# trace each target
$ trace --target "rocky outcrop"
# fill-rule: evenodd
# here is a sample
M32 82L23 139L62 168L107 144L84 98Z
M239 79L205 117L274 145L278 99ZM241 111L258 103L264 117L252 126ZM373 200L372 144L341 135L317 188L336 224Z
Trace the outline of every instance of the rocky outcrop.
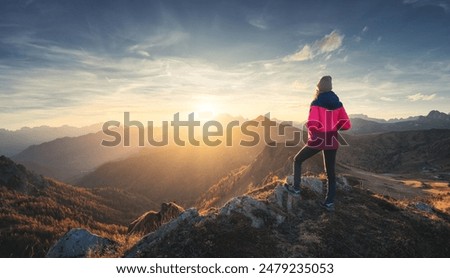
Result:
M285 219L284 213L277 212L276 210L271 209L271 204L257 200L256 200L249 196L242 196L240 197L236 197L229 201L225 206L220 209L219 214L221 216L229 216L233 214L239 214L248 218L251 222L251 226L255 228L261 228L269 224L280 225Z
M427 213L431 208L422 204L417 204L413 207L406 206L400 201L369 192L370 191L349 185L345 178L338 178L337 188L336 211L331 213L321 208L320 203L323 199L326 187L322 179L306 176L302 181L301 197L288 193L282 185L284 181L274 181L246 193L245 195L233 198L220 208L211 208L199 216L196 209L189 209L179 216L143 238L126 253L126 257L140 258L151 257L272 257L411 257L446 256L450 247L446 239L449 231L448 216L443 213Z
M146 250L151 250L153 246L162 241L173 231L182 226L188 226L202 219L199 216L197 209L192 208L185 211L177 218L167 223L160 228L156 231L145 236L139 241L127 252L126 251L125 257L140 257L148 251Z
M116 248L117 244L113 241L109 239L93 234L88 231L84 229L77 228L71 230L67 233L57 242L50 248L46 256L46 257L51 258L78 258L87 257L93 254L97 254L101 255L107 252L114 252Z
M248 192L244 195L233 198L220 208L211 208L200 216L195 208L187 210L179 216L143 238L126 253L126 257L140 257L179 256L171 251L168 252L169 245L175 248L189 247L180 253L190 257L203 256L209 256L213 254L228 254L228 256L239 256L241 251L250 256L254 253L259 255L276 253L278 233L285 234L291 233L292 225L298 225L304 211L313 207L320 212L319 201L323 199L326 187L321 179L314 177L302 177L302 191L300 197L289 194L283 185L285 181L280 180L272 182ZM345 178L338 178L337 187L339 191L350 191L351 187Z
M27 170L23 165L14 163L12 160L4 156L0 156L0 186L5 186L9 189L12 189L24 193L28 193L35 189L42 188L49 185L48 181L43 177Z
M129 225L128 230L128 234L147 234L156 230L162 225L179 216L183 211L184 213L184 208L183 208L172 202L168 203L162 203L161 208L159 212L151 211L147 212L135 220Z
M221 232L226 233L229 228L235 232L239 229L235 226L230 226L229 223L234 223L245 231L256 230L273 229L283 224L289 217L293 217L297 212L302 201L301 198L293 196L287 192L280 182L250 192L246 195L233 198L220 209L213 209L204 215L199 215L196 209L190 209L185 211L177 218L163 225L154 232L147 235L142 239L126 253L126 257L146 257L150 253L154 252L154 247L161 244L178 231L193 230L188 227L215 226L220 226ZM322 187L322 181L312 178L306 178L303 184L306 192L309 194L318 194ZM181 232L177 236L180 241L185 233Z

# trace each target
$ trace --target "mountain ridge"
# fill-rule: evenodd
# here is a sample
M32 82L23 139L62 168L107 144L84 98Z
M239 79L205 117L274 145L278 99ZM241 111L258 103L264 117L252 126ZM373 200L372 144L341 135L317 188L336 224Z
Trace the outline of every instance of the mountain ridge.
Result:
M387 120L371 118L365 115L355 115L351 118L352 124L352 129L348 132L351 134L359 135L377 133L382 133L396 131L422 130L433 129L450 129L450 115L436 110L432 110L425 116L420 116L410 117L406 119Z
M110 189L100 189L90 190L76 187L43 177L28 170L23 166L14 162L5 156L0 156L0 246L0 257L43 257L54 242L70 229L82 227L121 242L126 238L127 225L136 217L146 211L151 204L145 197L138 197L126 192Z
M97 132L101 129L101 124L92 124L92 125L81 127L75 127L66 125L58 127L45 126L33 127L22 127L21 129L15 130L0 129L0 155L13 156L24 150L30 146L50 141L58 138L67 137L74 137Z

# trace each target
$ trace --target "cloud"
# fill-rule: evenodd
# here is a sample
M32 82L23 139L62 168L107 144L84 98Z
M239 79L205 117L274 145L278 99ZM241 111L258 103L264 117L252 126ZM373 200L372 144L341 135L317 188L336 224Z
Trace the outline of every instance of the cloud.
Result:
M332 52L340 48L342 45L343 40L344 36L340 34L335 30L330 33L331 34L326 35L323 39L317 42L316 42L319 47L320 53L327 53Z
M296 61L301 61L312 60L317 56L321 54L327 54L335 51L341 48L343 42L344 36L334 29L330 34L325 35L322 39L316 41L311 45L307 44L302 47L299 51L291 55L289 55L283 58L283 61L287 62Z
M359 43L363 40L363 36L369 31L369 27L368 26L364 26L362 30L360 31L359 35L355 35L353 38L355 42Z
M304 61L313 59L313 58L315 55L309 45L305 45L301 50L297 52L292 55L285 58L286 61Z
M148 38L137 44L128 47L128 52L133 53L146 57L150 57L151 50L156 49L162 49L176 45L181 43L188 39L189 39L189 34L185 32L175 31L170 32L164 32L158 35L155 35Z
M432 6L442 8L446 13L450 11L450 6L448 2L449 1L441 0L404 0L403 3L403 4L407 5L411 5L416 8L418 8L428 6Z
M433 100L436 96L436 94L425 95L420 93L416 93L418 94L406 96L408 97L408 100L413 101L413 102L422 100L423 101L428 101Z
M248 18L248 23L253 26L259 29L264 30L268 29L268 26L266 22L263 18L250 18L249 20Z
M389 97L383 97L385 96L381 97L380 96L380 100L389 102L396 101L394 99Z

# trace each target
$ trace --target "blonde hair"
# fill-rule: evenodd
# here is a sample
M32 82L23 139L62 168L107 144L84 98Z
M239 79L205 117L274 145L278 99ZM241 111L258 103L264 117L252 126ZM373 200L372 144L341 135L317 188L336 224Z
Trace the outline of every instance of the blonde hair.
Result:
M320 94L321 93L328 92L332 90L332 77L328 75L327 76L323 76L318 83L316 87L315 98L313 99L317 99Z
M314 100L316 100L320 94L321 93L322 93L317 87L314 94Z

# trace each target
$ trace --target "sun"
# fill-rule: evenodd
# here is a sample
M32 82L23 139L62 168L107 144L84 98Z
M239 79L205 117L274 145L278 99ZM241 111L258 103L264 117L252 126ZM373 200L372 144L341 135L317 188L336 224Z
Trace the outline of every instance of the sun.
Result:
M198 105L196 110L195 113L201 121L207 121L212 120L217 116L218 112L218 106L215 104L210 102L206 102Z

